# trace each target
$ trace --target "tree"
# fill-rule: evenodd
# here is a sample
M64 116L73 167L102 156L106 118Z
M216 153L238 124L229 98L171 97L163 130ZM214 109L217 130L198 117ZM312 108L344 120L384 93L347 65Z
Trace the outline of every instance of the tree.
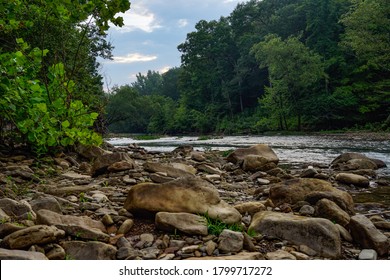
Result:
M301 117L305 114L304 101L308 95L313 94L313 86L321 80L325 78L321 57L317 54L311 51L295 37L290 37L284 41L279 37L275 35L268 35L265 40L253 46L253 51L261 67L267 67L269 75L269 85L266 89L266 97L261 100L279 117L280 128L288 129L286 118L293 115L297 117L297 128L301 131Z
M127 0L61 1L34 1L16 0L2 1L0 7L0 37L3 43L0 52L0 69L2 74L0 78L0 117L4 125L1 129L3 133L9 132L9 126L15 126L15 133L31 146L34 151L40 154L57 147L64 147L78 143L89 144L101 144L101 137L92 131L91 128L98 115L80 100L82 96L90 96L94 91L87 91L94 85L99 86L95 60L91 55L100 51L110 50L108 46L99 45L102 37L111 22L119 26L123 24L123 19L116 16L117 12L125 12L131 4ZM86 88L78 82L86 81L75 78L76 74L87 74L89 81ZM88 18L93 19L96 29L85 24ZM64 43L62 34L70 34L69 40ZM78 64L79 58L88 58L85 64ZM65 57L66 53L71 53L71 58Z

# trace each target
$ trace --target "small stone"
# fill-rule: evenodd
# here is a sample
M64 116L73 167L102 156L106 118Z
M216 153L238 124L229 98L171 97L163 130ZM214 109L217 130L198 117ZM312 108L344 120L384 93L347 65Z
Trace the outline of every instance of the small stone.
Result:
M371 249L363 249L360 253L358 258L360 259L358 260L376 260L377 258L377 252L375 250Z
M169 247L176 247L181 248L185 246L186 242L182 240L170 240L169 245Z
M154 238L153 234L145 233L143 234L141 234L140 237L140 241L145 242L152 243L154 242Z
M111 216L107 214L105 215L104 215L102 219L102 223L107 227L108 226L110 226L114 224L114 222Z
M269 260L296 260L296 257L293 255L283 250L278 250L273 252L269 252L266 254L266 258Z
M117 234L126 234L130 231L134 224L134 221L132 219L128 219L124 221L117 232Z
M300 245L299 247L299 251L309 256L316 256L318 253L316 251L305 245Z
M294 256L297 260L309 260L310 258L309 256L303 253L295 251L291 251L290 254Z
M233 252L238 252L242 250L243 249L244 241L244 237L242 233L233 231L232 230L224 229L220 235L218 241L219 242L218 249L222 252L226 253Z
M257 181L259 184L260 185L269 185L270 183L270 181L266 179L262 178L258 178Z
M338 224L336 224L336 226L338 229L340 233L340 236L346 241L352 243L353 241L353 239L351 235L347 229L346 229L342 226Z
M181 250L183 254L189 254L194 252L199 249L199 246L197 245L190 245L192 246L187 246L182 248Z
M313 216L315 212L315 208L309 205L304 205L300 208L299 213L300 215L305 216Z
M207 255L211 256L216 248L217 248L217 244L211 240L209 241L205 244L206 246L206 251Z
M35 199L29 202L35 212L37 212L42 209L46 209L57 213L62 214L61 206L60 205L58 201L53 197L40 197L42 198Z
M46 257L50 260L64 260L66 255L65 251L61 246L57 244L53 244L53 248L49 250L46 254Z

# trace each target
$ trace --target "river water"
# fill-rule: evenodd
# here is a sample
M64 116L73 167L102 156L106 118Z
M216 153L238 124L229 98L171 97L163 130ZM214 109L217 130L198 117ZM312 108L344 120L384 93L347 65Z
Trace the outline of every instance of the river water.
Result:
M136 140L130 137L120 137L107 139L109 143L118 146L135 143L149 151L169 152L181 145L189 145L193 146L195 150L218 150L222 151L251 146L255 144L267 144L273 149L280 159L280 164L292 166L292 168L301 166L304 164L314 164L329 165L338 155L348 152L355 152L364 154L369 157L379 159L385 162L388 167L377 170L378 176L383 176L390 177L390 139L372 140L364 136L352 135L334 135L282 136L284 135L269 136L227 136L211 139L201 140L197 137L187 136L177 136L165 137L154 140ZM374 187L354 194L354 199L360 202L380 202L390 207L390 187Z

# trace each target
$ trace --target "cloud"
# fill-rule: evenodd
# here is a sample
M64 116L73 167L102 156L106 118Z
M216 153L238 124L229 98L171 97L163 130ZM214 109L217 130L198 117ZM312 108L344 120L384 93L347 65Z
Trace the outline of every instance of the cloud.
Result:
M181 29L182 28L188 25L189 23L187 19L179 19L178 21L178 25Z
M157 71L161 74L163 74L169 71L172 67L168 66L166 66Z
M128 54L125 56L115 56L113 57L113 61L110 62L113 63L120 63L124 64L126 63L128 64L138 62L146 62L156 60L158 57L155 55L145 55L138 53L130 53L132 54Z
M119 16L123 17L124 21L124 26L120 27L113 26L113 28L122 33L133 32L131 31L141 30L145 32L150 33L157 29L163 27L159 23L157 19L155 14L151 12L146 8L141 5L132 5L130 10L129 10L124 13L118 13Z

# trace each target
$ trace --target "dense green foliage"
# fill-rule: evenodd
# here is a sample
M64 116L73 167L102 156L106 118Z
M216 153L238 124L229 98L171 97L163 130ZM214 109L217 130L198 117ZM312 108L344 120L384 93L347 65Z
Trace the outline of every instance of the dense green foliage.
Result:
M91 129L103 111L103 94L101 78L97 70L97 56L110 59L112 46L105 40L105 34L110 22L117 25L123 25L123 18L114 16L119 12L124 12L131 6L127 0L57 1L0 0L0 119L1 143L9 140L12 144L27 143L38 154L79 143L86 144L101 144L102 138Z
M182 65L163 74L149 72L146 76L139 74L136 81L131 85L115 88L109 97L108 115L111 121L110 129L115 132L201 133L257 133L269 130L311 130L336 129L369 125L388 130L390 122L390 78L389 74L390 40L390 7L386 0L266 0L260 1L252 0L238 5L230 16L210 21L201 20L178 48L182 55Z

